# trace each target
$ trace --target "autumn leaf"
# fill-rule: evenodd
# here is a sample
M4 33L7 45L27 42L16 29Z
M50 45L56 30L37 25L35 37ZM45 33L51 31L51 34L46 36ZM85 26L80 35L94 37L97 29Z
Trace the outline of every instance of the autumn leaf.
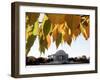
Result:
M39 50L41 54L43 53L44 55L45 52L45 48L43 46L39 46Z
M40 38L39 36L39 49L42 55L42 53L45 53L45 49L48 49L48 47L47 43L48 45L47 40L45 37L43 39L43 34Z
M39 38L39 50L42 55L42 51L44 54L45 50L43 43L43 36L37 38Z
M51 23L56 24L63 24L61 23L65 22L65 14L47 14L48 18L51 22Z
M39 17L39 13L33 13L27 12L26 15L26 24L33 25L34 23L38 18Z
M37 36L42 37L43 33L43 30L41 26L39 28L39 33L38 31L39 35Z
M72 36L73 40L77 40L76 39L78 36L78 34L79 36L81 32L80 25L73 31L73 32Z
M48 49L49 48L51 43L51 39L50 35L48 35L46 36L47 44Z
M26 16L26 54L27 52L27 55L30 50L32 46L33 45L36 38L37 36L39 40L39 50L41 54L44 54L46 49L48 49L50 47L51 43L51 36L53 39L53 43L54 41L57 49L61 43L62 45L62 42L66 43L70 46L72 42L72 40L76 40L78 36L79 36L81 32L82 34L86 40L89 38L90 33L89 31L90 27L90 23L89 16L85 15L81 16L80 15L66 14L47 14L49 13L44 14L44 17L42 22L40 23L38 22L39 18L38 20L39 14L37 13L28 13L27 11Z
M63 34L59 33L56 41L56 47L57 49L62 41L62 35Z
M43 26L45 22L45 21L49 19L48 18L46 14L45 13L42 23Z
M80 25L81 31L83 35L86 40L88 39L88 36L86 30L80 22Z
M75 15L70 14L72 15L68 14L67 14L65 19L66 19L67 24L68 26L71 30L71 34L76 33L74 31L79 28L77 28L80 24L81 20L81 16Z
M49 34L47 33L49 33L51 28L51 24L49 20L46 20L43 27L43 32L45 36Z
M46 14L51 23L52 27L53 30L57 24L59 27L59 25L64 23L65 21L65 14Z
M90 31L90 25L89 21L90 21L88 16L82 16L83 19L81 23L80 24L81 31L83 35L86 40L88 39L90 34L89 29Z
M30 49L34 43L34 42L36 38L36 36L31 35L28 39L26 45L26 56L30 50Z
M70 45L71 45L72 39L71 35L70 37L69 35L67 39L67 44Z
M38 35L39 31L39 26L38 19L34 24L33 35Z
M27 25L26 32L25 30L26 36L26 42L28 38L29 37L32 35L33 25L29 26L31 25Z
M26 55L27 57L28 53L30 50L32 46L33 45L36 38L36 35L38 31L37 30L38 26L37 28L37 22L36 21L38 18L39 14L35 13L28 13L27 11L26 16L26 32L25 30L26 36Z
M62 33L65 25L65 23L61 23L63 24L59 24L58 27L58 32Z
M65 43L66 41L68 45L71 45L72 39L72 37L69 33L69 28L67 27L64 28L64 34L63 32L62 37Z
M52 32L53 40L54 41L56 41L58 36L58 26L56 25L53 30Z

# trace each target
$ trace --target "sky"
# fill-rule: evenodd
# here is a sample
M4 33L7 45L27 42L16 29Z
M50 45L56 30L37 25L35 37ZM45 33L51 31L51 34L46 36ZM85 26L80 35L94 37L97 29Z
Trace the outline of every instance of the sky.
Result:
M82 34L80 34L77 38L77 39L72 41L71 46L70 46L66 43L64 43L60 44L58 48L56 48L56 46L54 42L53 42L51 37L51 44L49 48L47 48L49 49L44 52L46 53L40 56L44 57L48 57L48 55L54 54L59 50L64 50L69 56L70 57L79 57L83 55L87 55L85 56L89 57L90 50L89 45L90 47L90 39L86 40L84 38ZM33 56L37 57L35 58L40 57L39 45L38 38L37 38L34 43L34 44L31 48L30 52L29 52L28 56Z
M46 53L40 56L44 57L48 57L48 55L54 54L59 50L64 50L69 56L70 57L79 57L83 55L87 55L85 56L89 57L90 49L90 39L86 40L85 39L81 33L77 38L77 39L72 41L71 46L70 46L66 43L64 43L60 44L58 48L56 48L56 46L52 39L52 36L51 39L51 44L49 48L47 48L49 49L44 52ZM36 38L36 39L33 46L32 45L30 52L29 50L28 56L33 56L37 58L38 57L40 57L39 45L38 38ZM40 14L39 19L37 19L41 22L43 20L44 14Z

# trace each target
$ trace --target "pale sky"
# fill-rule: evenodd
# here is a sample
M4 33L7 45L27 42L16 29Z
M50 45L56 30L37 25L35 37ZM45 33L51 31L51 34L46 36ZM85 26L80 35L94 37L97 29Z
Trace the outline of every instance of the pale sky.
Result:
M84 38L82 34L80 34L77 38L77 39L72 41L71 46L70 46L66 43L60 44L58 48L56 50L56 46L54 42L51 42L51 44L49 48L47 48L49 49L44 52L46 53L41 56L43 57L47 57L49 55L54 54L59 50L64 50L69 56L70 57L78 57L84 55L86 55L88 58L90 54L89 55L90 51L90 47L89 49L90 45L90 39L86 40ZM29 52L28 56L31 56L40 57L39 45L38 38L37 38L34 43L34 44L31 48L30 52Z
M52 37L51 40L51 44L49 48L47 49L49 50L46 50L44 55L42 55L40 56L47 57L49 55L54 54L59 50L64 50L69 56L70 57L78 57L84 55L86 55L88 58L90 54L89 55L90 51L90 39L86 40L84 38L82 34L80 34L77 38L77 39L72 41L72 42L70 47L67 43L60 44L58 48L56 50L56 45L55 44L52 40ZM36 39L33 46L32 46L30 51L28 55L29 56L31 56L40 57L39 44L38 38L36 38ZM42 14L40 15L38 20L41 22L43 19L44 14Z

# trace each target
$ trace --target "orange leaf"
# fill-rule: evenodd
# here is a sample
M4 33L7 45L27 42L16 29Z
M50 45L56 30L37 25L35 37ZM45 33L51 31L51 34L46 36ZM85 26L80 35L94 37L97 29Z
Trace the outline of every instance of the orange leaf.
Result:
M65 22L65 14L47 14L48 18L51 22L53 24L61 24Z
M77 29L77 28L80 24L81 20L81 16L75 15L71 15L73 14L69 15L71 14L67 14L65 19L66 19L67 24L68 26L71 30L71 34L73 34L74 30Z
M51 43L51 39L50 35L48 35L46 37L47 41L47 45L49 48Z

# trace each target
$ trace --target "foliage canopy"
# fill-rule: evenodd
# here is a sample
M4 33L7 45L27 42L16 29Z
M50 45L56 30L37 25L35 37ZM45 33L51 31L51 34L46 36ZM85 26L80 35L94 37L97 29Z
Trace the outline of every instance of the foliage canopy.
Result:
M70 47L71 45L72 40L76 40L78 36L79 36L81 32L86 41L89 37L89 33L90 23L89 16L87 15L81 15L83 16L79 15L65 14L47 14L47 13L45 14L42 22L39 22L39 15L41 14L37 13L26 13L26 56L30 50L30 49L34 43L35 39L36 41L36 37L38 38L39 42L39 50L41 54L44 53L45 53L45 49L48 49L50 47L51 41L51 36L53 39L53 43L54 41L57 48L58 48L59 46L62 42L67 43Z

